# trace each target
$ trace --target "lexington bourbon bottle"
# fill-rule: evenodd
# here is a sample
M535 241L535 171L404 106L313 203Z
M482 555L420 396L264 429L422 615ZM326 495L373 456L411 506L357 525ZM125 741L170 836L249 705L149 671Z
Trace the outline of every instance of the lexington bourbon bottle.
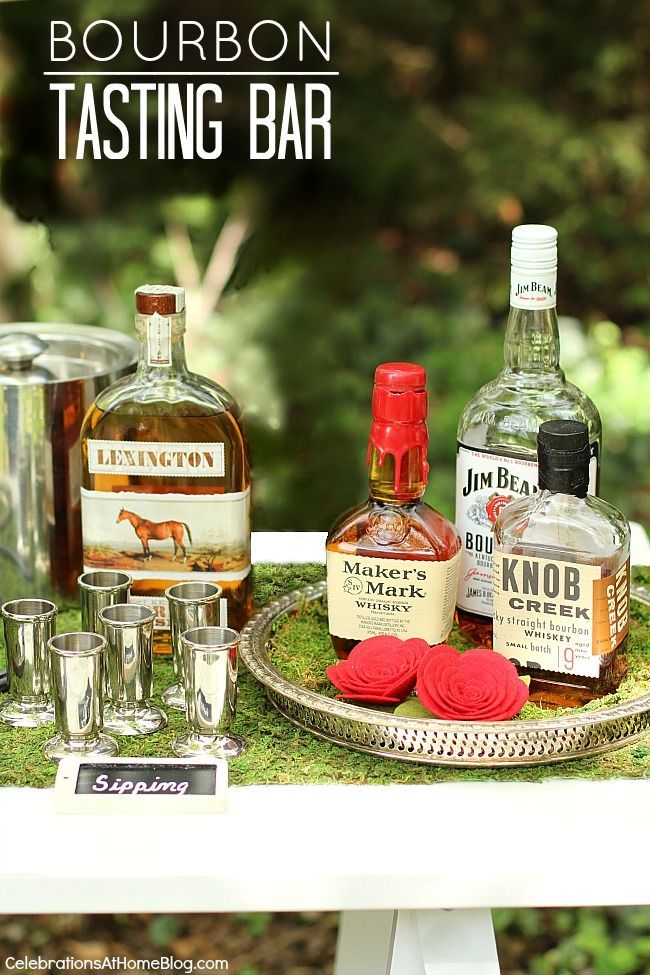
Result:
M329 629L335 652L344 659L358 642L370 636L389 634L403 639L422 638L432 645L444 641L452 627L461 548L460 539L453 525L422 500L427 481L427 407L426 374L422 366L406 363L387 363L377 367L372 403L373 418L367 456L369 471L369 499L342 515L332 528L327 539L327 578Z
M544 420L568 419L587 423L590 445L590 493L597 494L601 439L601 421L595 405L579 388L567 382L559 363L559 336L556 310L557 230L546 225L522 225L512 229L510 309L504 343L504 367L495 379L480 388L464 409L458 425L457 446L456 526L461 534L463 549L458 596L458 623L465 634L477 644L492 646L492 563L494 522L502 508L513 500L537 492L537 431Z
M183 289L164 285L147 285L137 289L135 325L141 346L137 371L102 391L86 415L82 432L82 521L85 570L123 570L133 577L132 599L156 609L156 650L169 648L169 628L165 589L176 581L215 582L223 587L222 620L239 629L250 612L250 478L246 442L240 425L239 410L231 396L221 386L188 370L184 353L185 298Z

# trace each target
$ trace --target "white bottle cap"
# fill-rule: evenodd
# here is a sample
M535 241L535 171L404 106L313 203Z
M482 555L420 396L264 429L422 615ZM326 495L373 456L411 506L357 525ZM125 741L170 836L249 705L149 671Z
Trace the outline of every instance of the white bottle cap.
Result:
M524 224L514 228L512 234L511 261L512 267L535 271L554 270L557 266L557 230L551 226L532 224Z

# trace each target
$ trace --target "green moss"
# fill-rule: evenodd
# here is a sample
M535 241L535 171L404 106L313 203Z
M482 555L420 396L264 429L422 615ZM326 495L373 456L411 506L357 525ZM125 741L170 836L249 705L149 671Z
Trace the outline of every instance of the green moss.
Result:
M536 781L548 777L612 778L621 776L642 777L650 774L650 736L625 748L597 757L549 766L502 770L438 768L377 758L320 741L292 725L269 704L263 690L242 666L236 730L247 738L248 751L230 766L232 784L344 782L385 783L421 783L467 780ZM307 606L292 622L280 624L274 637L275 661L285 674L322 693L334 694L323 673L329 652L323 606ZM43 757L43 746L52 731L48 729L23 731L0 724L0 784L43 787L53 785L56 767ZM650 612L642 609L636 611L635 627L630 643L631 673L616 694L603 703L631 698L650 686ZM256 566L254 575L256 604L262 605L279 594L323 578L322 566L302 566ZM169 711L170 725L164 732L147 738L119 740L122 755L171 756L171 740L185 726L182 714ZM159 692L172 682L172 668L168 658L155 658L155 686ZM59 632L79 628L79 613L69 606L60 615Z
M643 586L650 589L650 566L634 566L631 570L631 581L633 585Z
M326 677L326 666L335 661L328 633L326 608L322 600L306 605L293 615L280 621L272 637L272 653L275 666L284 676L310 690L334 699L337 693ZM543 708L531 703L526 704L517 719L523 720L572 713L588 712L628 701L650 691L650 610L636 603L634 609L634 626L630 634L627 650L628 670L616 693L603 697L580 708ZM461 650L471 646L456 627L450 637L450 643Z

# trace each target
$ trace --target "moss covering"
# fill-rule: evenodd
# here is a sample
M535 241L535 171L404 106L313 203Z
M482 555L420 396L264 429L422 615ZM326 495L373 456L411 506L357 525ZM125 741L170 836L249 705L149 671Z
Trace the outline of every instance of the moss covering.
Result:
M305 605L301 611L280 621L273 635L272 646L273 662L281 674L309 690L334 699L338 692L330 683L325 673L326 666L334 661L328 633L326 607L324 602L317 601ZM604 696L579 708L544 708L528 702L514 720L543 718L570 713L590 712L630 700L650 691L650 608L634 604L634 625L629 636L626 655L628 663L627 672L616 693ZM449 639L452 645L461 650L468 649L471 645L456 627Z
M643 586L650 586L650 566L634 566L631 570L631 577L632 585Z
M247 738L248 752L231 764L230 775L233 784L342 782L357 783L421 783L466 780L535 781L550 777L609 778L623 776L639 778L650 774L650 735L633 745L597 757L553 765L504 770L448 769L377 758L323 742L292 725L269 704L263 691L243 667L240 672L239 702L236 730ZM322 673L327 635L322 608L317 606L280 625L274 639L276 662L287 676L300 677L303 684L323 693L333 694ZM43 746L52 729L13 729L0 723L0 784L43 787L53 785L56 767L43 757ZM262 605L279 594L323 577L323 566L264 566L254 568L255 604ZM650 687L650 612L638 608L630 650L634 663L618 694L597 705L633 696ZM184 726L183 714L169 711L170 726L163 732L146 738L120 738L121 755L171 756L170 741ZM169 658L155 658L155 686L159 692L173 681ZM78 609L67 607L59 614L59 633L79 628Z

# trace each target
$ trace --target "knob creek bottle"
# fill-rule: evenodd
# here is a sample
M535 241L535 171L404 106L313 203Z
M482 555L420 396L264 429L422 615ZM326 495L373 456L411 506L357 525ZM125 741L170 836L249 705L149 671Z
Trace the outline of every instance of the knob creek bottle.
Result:
M543 705L576 706L616 690L625 672L630 602L630 531L625 517L612 505L588 494L591 449L587 424L566 420L542 423L538 437L539 493L509 504L498 516L495 527L494 574L494 650L514 661L520 673L529 676L531 699Z

